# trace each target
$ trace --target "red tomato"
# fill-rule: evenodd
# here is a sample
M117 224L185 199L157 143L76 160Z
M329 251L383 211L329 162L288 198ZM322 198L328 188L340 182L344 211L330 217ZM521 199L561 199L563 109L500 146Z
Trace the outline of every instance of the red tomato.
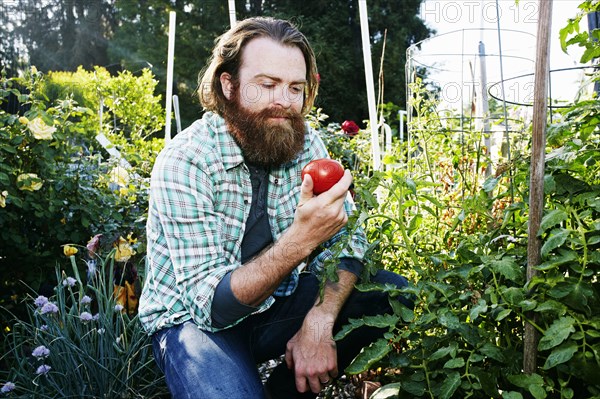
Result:
M324 158L311 161L304 167L301 174L302 180L304 180L304 176L308 173L311 177L313 182L313 193L317 195L322 193L328 190L340 180L344 174L344 168L340 163L334 160Z

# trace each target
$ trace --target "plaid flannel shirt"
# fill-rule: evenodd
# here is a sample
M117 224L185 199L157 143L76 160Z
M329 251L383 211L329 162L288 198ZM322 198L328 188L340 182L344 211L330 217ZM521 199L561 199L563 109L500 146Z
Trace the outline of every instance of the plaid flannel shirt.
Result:
M147 225L147 249L145 279L139 307L140 320L148 333L179 324L190 319L205 331L218 331L211 321L211 307L214 291L225 274L241 266L241 245L252 196L250 174L240 149L228 131L223 118L208 111L204 116L171 140L157 157L151 177L150 201ZM272 170L269 175L267 210L274 242L292 224L300 192L302 167L312 159L328 157L328 153L317 132L307 126L308 130L303 151L296 159ZM363 231L359 231L350 240L351 244L337 257L350 257L362 260L367 244ZM316 272L321 270L325 260L333 258L334 254L328 247L348 233L343 229L324 245L324 249L308 265L309 270ZM272 295L287 296L294 292L298 282L299 268L295 268ZM271 295L260 305L255 314L268 309L275 301ZM353 204L349 196L344 206L348 214L352 212Z

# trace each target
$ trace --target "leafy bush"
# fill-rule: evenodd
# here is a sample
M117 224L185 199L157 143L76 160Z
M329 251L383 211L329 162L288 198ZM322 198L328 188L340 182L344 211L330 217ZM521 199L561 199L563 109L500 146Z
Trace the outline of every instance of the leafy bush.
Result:
M501 397L515 399L531 395L535 397L593 398L600 394L599 376L600 364L600 307L597 280L600 270L600 184L596 165L600 152L600 137L595 120L600 104L597 100L582 102L565 112L564 121L550 129L550 141L556 143L548 157L546 180L546 208L541 230L543 263L537 268L541 275L526 283L529 160L526 153L517 155L511 166L497 169L496 174L484 180L474 152L458 164L451 161L459 154L472 152L447 139L437 139L435 116L425 113L433 130L421 129L419 138L421 151L412 165L373 174L356 185L361 213L357 220L364 223L373 246L370 252L371 267L385 267L411 277L413 284L402 290L365 283L359 289L388 291L392 296L411 295L417 298L415 312L395 303L394 314L351 321L335 338L340 340L350 331L363 325L390 326L386 336L364 350L346 371L354 375L381 366L394 372L381 378L398 393L391 397L478 398ZM532 323L542 336L538 346L540 367L534 375L522 375L524 323Z
M81 278L75 255L71 255L72 275L56 267L57 285L49 298L34 294L26 299L29 318L17 320L9 337L9 351L2 358L13 367L11 372L3 373L4 389L11 397L60 398L154 398L166 395L166 387L162 380L162 375L154 362L150 340L144 331L136 316L130 316L114 294L115 258L119 259L118 249L114 249L104 258L94 255L88 261L85 267L87 278ZM74 253L76 248L67 246L64 253Z
M0 111L0 239L3 243L0 252L0 271L3 275L1 304L15 311L22 290L18 284L20 280L37 289L53 280L53 268L64 243L80 243L99 233L115 238L131 233L141 239L144 235L148 181L154 159L162 146L162 140L151 137L162 124L159 100L152 92L156 83L147 70L138 78L126 72L112 78L105 70L98 67L94 73L81 70L75 73L53 73L47 78L33 68L22 77L1 80L0 100L3 104L13 95L27 109L22 116ZM103 133L120 152L122 159L114 158L94 139L99 132ZM106 96L103 124L100 123L98 93Z
M600 398L600 292L597 281L600 274L600 102L596 96L581 101L553 118L559 121L549 127L545 182L545 208L540 231L542 263L536 267L539 274L528 282L526 278L530 157L528 143L511 134L511 159L500 153L497 164L483 146L480 131L464 131L458 136L447 115L443 118L435 112L437 102L418 84L413 89L412 142L396 143L394 154L386 158L387 171L371 172L364 166L359 166L364 178L355 179L359 213L354 222L363 224L373 245L369 253L370 268L385 267L410 277L412 283L406 289L364 283L358 289L387 291L392 296L411 295L416 298L414 311L393 303L393 314L354 320L337 334L336 339L341 339L349 332L364 325L389 328L384 337L362 351L345 372L356 374L381 367L384 371L378 378L387 385L380 394L387 398L557 398ZM524 325L534 325L541 338L537 344L538 368L531 376L523 373L523 352L531 349L524 340ZM599 45L586 34L569 38L566 30L563 40L586 47L589 55ZM334 157L347 159L347 141L335 149ZM586 0L581 8L586 12L599 4ZM363 152L358 164L368 162L368 153ZM591 79L598 81L600 76L597 71ZM572 20L570 33L577 32Z

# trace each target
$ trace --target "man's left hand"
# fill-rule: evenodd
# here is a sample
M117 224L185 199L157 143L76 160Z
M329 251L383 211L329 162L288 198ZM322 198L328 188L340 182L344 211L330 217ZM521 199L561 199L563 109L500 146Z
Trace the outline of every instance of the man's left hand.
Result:
M338 376L336 344L332 337L333 320L326 315L320 315L316 312L309 312L301 328L287 343L285 357L288 368L294 369L295 375L296 387L299 392L307 392L309 389L316 394L334 378Z

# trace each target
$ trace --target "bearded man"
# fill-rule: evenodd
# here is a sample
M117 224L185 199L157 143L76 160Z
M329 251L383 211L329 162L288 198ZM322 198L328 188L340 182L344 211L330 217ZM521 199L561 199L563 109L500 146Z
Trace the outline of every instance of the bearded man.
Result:
M199 83L199 98L205 110L204 116L169 142L158 157L152 173L147 231L147 251L145 281L140 303L140 319L152 339L155 357L173 397L199 399L314 398L325 385L329 384L362 348L380 336L382 330L362 328L336 343L332 338L336 330L350 319L392 311L386 294L357 292L353 287L361 274L367 242L361 229L350 234L344 227L353 206L348 190L352 180L349 170L330 190L315 196L310 175L301 180L301 170L309 161L329 156L322 141L303 119L310 110L318 90L316 59L307 39L288 21L254 17L240 22L219 39ZM327 282L320 301L319 280L324 261L339 257L338 282ZM285 355L285 361L274 369L264 387L255 365ZM404 277L381 270L371 280L405 286ZM342 239L350 243L342 252L332 250L332 245ZM410 301L400 298L409 307Z

